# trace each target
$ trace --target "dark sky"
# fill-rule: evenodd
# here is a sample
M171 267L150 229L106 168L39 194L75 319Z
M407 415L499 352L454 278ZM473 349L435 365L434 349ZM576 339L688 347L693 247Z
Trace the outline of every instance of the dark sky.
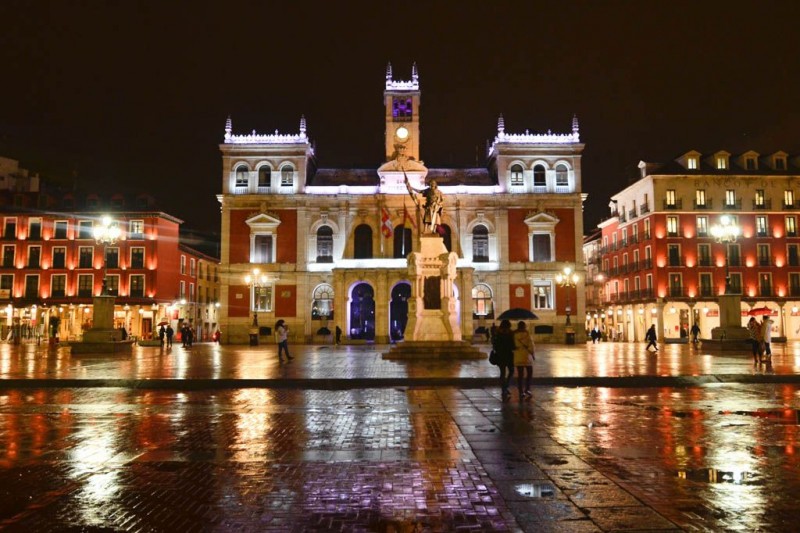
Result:
M52 2L2 0L0 8L0 155L20 159L22 166L45 174L68 175L75 169L84 184L113 181L120 190L153 192L165 211L184 219L188 227L211 231L219 227L219 207L215 197L221 188L221 161L218 149L227 115L232 115L235 132L297 132L300 114L305 114L321 167L378 168L383 158L383 86L386 61L392 61L396 79L410 79L411 62L418 63L422 92L421 156L429 167L471 166L495 132L498 113L504 113L507 131L569 131L573 112L578 115L585 147L583 167L587 231L607 214L608 197L628 183L628 176L639 160L667 161L691 149L800 153L800 36L797 31L800 3L793 1L531 1L389 2L305 1L201 2L56 0Z

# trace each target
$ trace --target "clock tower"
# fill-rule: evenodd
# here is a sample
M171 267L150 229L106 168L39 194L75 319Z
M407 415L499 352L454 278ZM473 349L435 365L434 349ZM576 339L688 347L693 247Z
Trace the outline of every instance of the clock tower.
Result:
M411 81L402 81L393 79L391 63L387 66L384 96L385 108L385 139L386 161L395 159L398 153L402 153L410 159L420 161L419 144L419 116L420 94L417 66L413 64Z

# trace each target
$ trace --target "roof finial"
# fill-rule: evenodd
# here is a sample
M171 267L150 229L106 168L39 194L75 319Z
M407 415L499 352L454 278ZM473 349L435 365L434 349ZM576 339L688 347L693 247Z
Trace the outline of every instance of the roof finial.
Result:
M497 125L498 133L499 135L503 135L505 127L503 114L501 113L499 116Z
M305 137L306 135L306 120L304 116L305 115L301 115L300 124L300 130L299 128L300 133L300 137Z
M388 62L387 64L386 75L386 79L387 81L391 81L393 76L392 71L392 67L391 62Z
M578 134L579 132L579 122L576 114L573 115L572 124L572 133L574 134Z
M416 62L414 62L412 66L412 81L417 82L418 80L418 71Z
M231 117L232 116L228 115L225 125L225 134L224 138L227 140L230 139L232 130L232 122Z

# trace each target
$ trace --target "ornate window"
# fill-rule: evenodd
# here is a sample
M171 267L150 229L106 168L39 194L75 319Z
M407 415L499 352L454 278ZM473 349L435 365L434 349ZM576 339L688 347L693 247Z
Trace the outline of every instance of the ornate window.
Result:
M264 213L260 213L246 220L246 224L250 227L250 262L258 264L276 263L277 233L277 229L281 221L274 216Z
M533 174L533 183L534 187L546 187L546 170L544 166L540 164L534 165Z
M552 287L552 283L545 280L534 281L532 289L533 305L534 309L553 309Z
M324 225L317 230L317 238L316 242L317 250L317 254L316 261L319 263L333 263L333 231L330 226Z
M321 284L314 290L311 314L312 320L328 320L333 319L334 294L332 286L328 284Z
M472 236L473 262L489 262L489 248L488 229L482 224L478 224L473 229Z
M513 164L510 169L510 184L513 186L521 186L524 184L523 177L523 167L518 164Z
M354 259L368 259L373 257L372 242L372 228L366 224L361 224L356 227L354 234Z
M473 309L473 318L477 318L481 317L488 318L494 318L492 295L491 288L485 284L478 284L472 289Z
M258 187L263 188L270 187L271 179L271 171L270 167L265 165L258 169Z
M294 170L291 166L287 165L281 169L281 187L289 187L293 186Z
M525 222L529 229L529 261L534 262L550 262L554 260L555 254L555 226L559 220L554 216L548 213L540 212L526 218Z
M556 186L568 186L568 170L567 166L563 164L556 165Z
M247 187L248 185L249 173L247 168L245 165L241 165L236 168L235 173L235 187Z

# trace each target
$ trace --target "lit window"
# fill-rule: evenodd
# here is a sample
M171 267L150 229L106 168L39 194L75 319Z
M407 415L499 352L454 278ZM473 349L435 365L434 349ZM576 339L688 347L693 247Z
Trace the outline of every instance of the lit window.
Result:
M731 207L736 206L736 197L735 190L730 190L730 189L725 191L725 204L727 207Z
M492 292L489 286L484 284L479 284L472 289L473 309L473 314L475 318L482 317L493 317Z
M533 288L533 309L553 309L552 300L552 285L549 283L535 282Z
M489 250L488 229L483 224L479 224L474 227L472 234L473 260L475 262L489 262Z
M281 169L281 186L286 186L290 187L293 186L293 182L294 172L291 166L287 166Z
M667 235L670 237L678 237L678 216L667 216Z
M333 310L334 294L332 286L328 284L324 284L317 287L313 294L313 300L311 314L312 320L328 320L333 318Z
M787 216L785 220L785 227L786 235L792 237L797 236L796 217L794 216Z
M665 198L666 206L669 207L675 207L676 205L676 191L673 189L669 189L667 190L666 191Z
M759 189L755 191L755 195L754 204L757 207L764 207L765 205L765 195L764 190Z
M516 164L511 167L510 172L510 184L513 186L522 186L524 182L523 181L523 168L520 164Z
M696 170L698 167L698 159L695 157L689 157L687 161L688 169L692 170Z
M253 287L253 311L260 311L267 312L272 311L272 300L273 288L270 284L266 286L259 286Z
M723 156L717 156L716 161L717 170L718 169L723 170L727 168L727 161L725 157Z
M761 215L755 217L756 225L756 232L758 237L763 237L767 236L767 216Z
M128 237L132 239L143 239L144 235L144 220L131 220L129 224L129 233Z
M568 168L564 164L560 164L556 166L556 186L568 186Z
M706 205L706 195L705 190L701 189L697 189L699 190L696 190L696 206L699 207L705 207Z
M325 225L320 227L317 231L317 263L333 263L333 229L329 226Z
M705 216L698 216L696 219L696 229L698 237L703 237L707 236L708 232L708 218Z
M249 173L246 166L238 166L235 172L235 187L248 187L248 177Z
M793 207L794 205L794 195L793 190L785 190L784 193L784 206L789 207Z

